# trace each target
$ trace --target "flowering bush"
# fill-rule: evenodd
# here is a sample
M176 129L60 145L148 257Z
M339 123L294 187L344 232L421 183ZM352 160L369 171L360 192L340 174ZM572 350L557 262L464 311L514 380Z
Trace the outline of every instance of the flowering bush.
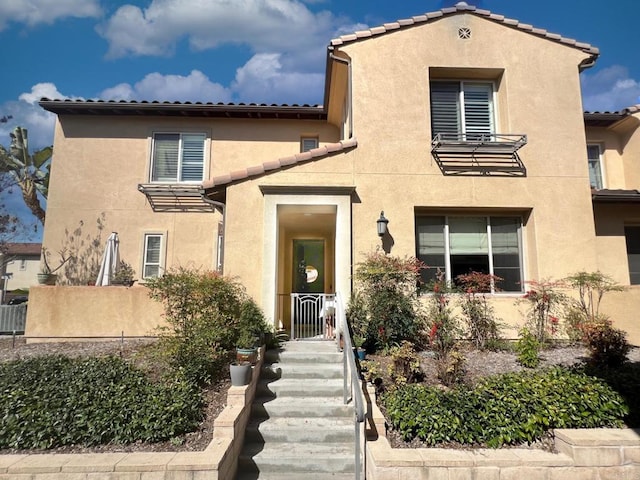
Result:
M564 285L560 282L545 281L528 281L529 289L522 298L521 301L529 305L526 313L529 330L534 335L538 342L543 342L555 336L559 333L559 317L563 316L563 311L567 301L567 296L558 290Z
M438 358L444 357L454 346L457 340L462 334L457 317L454 315L450 306L451 295L453 291L447 283L443 271L438 271L436 275L436 280L427 286L427 290L431 292L428 302L427 313L429 331L428 336L429 344Z
M356 282L356 297L362 302L357 308L359 321L364 321L365 325L360 330L365 332L367 347L387 349L406 340L415 341L424 321L422 316L418 299L418 290L420 283L420 272L425 266L422 262L414 257L399 257L387 255L380 251L367 254L364 261L357 265L355 276Z
M491 344L499 339L499 325L493 309L489 304L485 295L486 292L490 292L492 287L502 280L501 278L493 275L479 272L471 272L467 274L456 276L456 280L463 290L464 294L461 300L461 306L463 313L463 318L466 324L470 340L476 348L485 349Z

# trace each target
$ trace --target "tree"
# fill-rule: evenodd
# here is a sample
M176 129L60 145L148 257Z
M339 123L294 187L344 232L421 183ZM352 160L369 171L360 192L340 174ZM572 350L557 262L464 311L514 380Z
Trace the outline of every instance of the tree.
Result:
M49 146L30 154L28 147L28 140L27 129L17 126L10 135L11 139L11 144L9 152L0 144L0 173L7 173L13 180L14 184L20 187L25 204L44 226L45 220L45 211L42 206L38 193L47 200L50 171L50 164L53 148Z

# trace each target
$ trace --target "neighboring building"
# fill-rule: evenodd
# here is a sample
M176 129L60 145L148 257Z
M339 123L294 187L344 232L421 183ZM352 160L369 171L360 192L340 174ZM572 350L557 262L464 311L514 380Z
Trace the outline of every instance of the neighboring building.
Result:
M12 292L16 290L23 290L28 289L32 286L37 284L37 274L39 271L41 252L41 243L7 243L4 247L4 253L0 254L0 276L3 280L3 291L2 303L6 303L12 296Z
M316 292L351 294L353 265L381 244L375 228L381 210L389 220L389 232L383 239L385 249L396 255L417 255L432 267L442 267L449 279L471 269L491 272L506 279L501 291L492 296L498 313L514 325L522 320L514 302L530 279L559 279L580 270L601 270L626 285L640 281L635 254L640 254L640 213L634 202L640 198L640 171L634 163L640 154L639 108L612 114L583 114L578 72L595 64L597 48L461 3L453 7L333 39L328 48L324 106L44 100L39 105L58 115L44 244L55 252L64 241L66 231L83 220L85 226L105 213L105 229L120 232L121 257L133 265L141 280L177 266L224 268L224 274L238 276L272 321L290 325L289 294L298 290L300 262L313 263ZM640 327L619 301L610 310L636 343L640 343ZM640 306L640 291L631 288L624 298Z

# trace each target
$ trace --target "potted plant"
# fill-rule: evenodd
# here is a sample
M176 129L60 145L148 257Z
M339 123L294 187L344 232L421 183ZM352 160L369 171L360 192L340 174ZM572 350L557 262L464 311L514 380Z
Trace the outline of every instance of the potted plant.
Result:
M354 345L356 352L357 355L360 360L364 360L366 357L366 350L362 347L365 341L364 337L358 335L354 335L353 340Z
M38 283L44 285L55 285L57 278L56 272L70 260L74 257L71 256L66 256L66 250L62 249L59 253L60 257L59 265L54 268L51 267L50 263L50 252L43 246L41 255L42 263L41 272L37 274Z
M245 328L240 331L236 341L236 358L238 362L249 362L254 365L257 360L257 346L258 338Z
M114 285L119 285L132 286L136 280L133 277L135 272L134 271L130 264L122 260L121 260L115 273L112 278L111 283Z
M230 370L231 382L232 386L241 386L246 385L250 382L251 363L248 361L235 361L230 364Z

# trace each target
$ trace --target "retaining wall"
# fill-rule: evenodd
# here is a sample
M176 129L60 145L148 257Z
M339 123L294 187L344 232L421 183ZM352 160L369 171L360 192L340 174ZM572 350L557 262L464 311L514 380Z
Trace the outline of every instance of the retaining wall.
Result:
M640 430L624 429L555 429L555 446L558 453L552 453L540 450L519 448L507 449L481 449L459 450L436 448L403 449L391 447L385 435L386 430L384 417L375 403L370 401L369 406L366 452L366 480L555 480L640 480ZM375 394L369 389L368 398L373 399Z
M253 368L252 379L249 385L241 387L230 387L227 399L227 405L215 421L213 439L206 449L200 452L150 452L114 453L0 455L0 480L228 480L235 477L238 459L244 440L244 434L251 412L251 407L264 356L264 346L260 351L259 361Z

